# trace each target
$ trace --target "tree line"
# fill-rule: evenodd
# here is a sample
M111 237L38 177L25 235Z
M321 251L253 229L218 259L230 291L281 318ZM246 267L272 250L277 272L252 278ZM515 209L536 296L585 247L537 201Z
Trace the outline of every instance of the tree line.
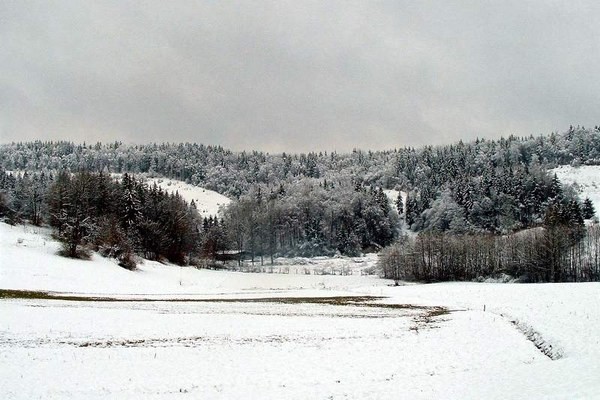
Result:
M46 223L55 229L55 234L62 244L61 254L70 257L87 258L90 250L95 250L106 256L116 258L123 267L135 268L135 254L154 261L163 259L180 264L188 263L190 257L197 254L200 218L193 204L189 205L177 194L168 194L156 185L149 186L126 173L118 180L102 173L81 172L73 174L62 170L56 174L38 173L10 174L0 171L0 215L13 222L27 220L36 225Z
M340 254L353 255L382 248L394 242L402 230L408 228L417 233L453 235L468 237L509 236L517 232L542 226L558 202L586 214L591 206L589 199L580 205L573 190L563 187L557 177L548 175L547 169L559 163L588 164L600 163L600 128L571 127L567 132L545 136L520 138L513 136L496 140L486 140L417 149L407 148L376 152L356 150L350 153L271 154L260 152L232 152L221 147L196 144L155 144L131 146L116 143L90 145L65 142L31 142L0 145L0 167L12 170L35 170L16 174L0 173L0 211L25 218L36 224L49 219L56 223L46 199L47 187L57 179L58 170L70 175L80 170L109 180L109 172L157 174L213 189L234 199L218 219L189 222L192 244L181 245L189 254L212 258L228 250L246 254L252 262L287 255L310 256ZM142 241L164 242L160 236L151 240L153 231L146 226L159 217L156 212L145 215L153 190L134 180L128 193L136 193L144 218L129 219L137 232L125 232L135 240L134 252L183 262L185 251L166 250ZM408 193L404 202L400 197L391 205L383 189L395 189ZM123 189L112 188L114 204L123 204ZM120 230L127 230L121 221Z
M200 218L194 204L186 204L178 194L168 194L155 184L149 186L127 173L116 179L105 173L59 171L57 174L44 172L7 173L0 168L0 216L14 223L28 221L36 225L47 224L55 228L59 239L64 243L64 254L71 257L84 257L87 249L95 249L106 255L132 262L134 253L149 259L165 259L177 263L187 263L192 258L216 259L218 255L231 250L247 254L251 262L282 256L357 255L366 250L377 250L391 243L396 238L399 218L382 189L368 188L359 183L348 182L339 186L315 179L305 180L271 191L259 186L224 210L220 217Z
M511 137L494 140L479 139L470 143L460 142L442 146L427 146L417 149L409 147L377 152L356 150L347 154L321 152L304 154L270 154L258 151L233 152L222 147L188 143L170 144L125 145L119 142L102 144L76 144L68 142L27 142L0 145L0 164L5 170L24 171L80 171L145 174L169 177L214 190L236 200L260 188L265 193L294 185L300 181L317 179L339 187L358 181L364 186L401 190L408 193L405 212L406 222L415 233L428 228L431 218L444 214L454 214L452 229L484 231L501 234L538 225L542 218L546 200L553 196L554 184L545 171L557 165L600 164L600 128L570 127L567 131L538 137Z
M551 200L545 211L543 222L541 226L503 235L495 235L490 233L468 234L459 234L436 229L420 232L415 238L403 237L393 245L383 250L380 256L380 266L384 276L395 280L438 281L471 280L506 274L517 278L523 282L563 282L600 281L600 227L597 223L585 226L584 217L593 218L595 211L589 201L582 206L574 199L559 194Z
M432 188L421 195L428 200L443 186L468 177L481 177L500 168L508 171L520 167L525 169L550 168L559 165L600 165L600 128L570 127L566 132L547 135L523 137L510 136L496 140L480 139L470 143L460 142L442 146L426 146L418 149L407 147L381 151L355 150L346 154L334 152L313 152L305 154L273 154L257 151L234 152L221 147L191 143L156 143L141 145L127 145L120 142L88 144L77 144L63 141L53 142L38 141L0 144L0 166L9 171L28 171L57 170L121 173L149 173L176 179L213 190L232 198L247 194L255 184L276 186L307 178L326 179L331 182L350 177L362 181L363 185L393 189L398 187L406 191L415 190L419 192L424 181Z
M273 256L308 256L341 254L353 256L369 250L374 251L392 243L397 236L399 220L398 214L392 207L388 198L381 188L365 187L359 183L335 185L315 179L307 179L290 185L267 191L259 186L249 194L241 197L224 210L224 219L226 227L232 235L232 245L239 251L246 250L253 262L258 257L262 263L267 256L272 262Z

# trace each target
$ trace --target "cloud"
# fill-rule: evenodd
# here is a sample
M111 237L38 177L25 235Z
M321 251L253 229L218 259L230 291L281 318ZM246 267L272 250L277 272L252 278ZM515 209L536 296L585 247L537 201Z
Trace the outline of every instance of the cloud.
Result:
M360 1L246 2L61 2L3 2L0 6L0 141L65 139L86 142L121 140L125 142L186 141L219 144L232 149L258 149L270 151L347 150L354 148L384 149L407 145L435 144L510 134L524 135L544 133L565 128L570 124L595 125L600 104L600 80L595 79L595 67L600 61L600 42L595 25L600 9L594 2L364 2Z

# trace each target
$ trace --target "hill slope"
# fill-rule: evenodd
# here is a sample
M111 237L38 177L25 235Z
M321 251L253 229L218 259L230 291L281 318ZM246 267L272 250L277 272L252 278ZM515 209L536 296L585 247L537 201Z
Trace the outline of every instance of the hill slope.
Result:
M551 170L549 172L556 175L563 184L572 185L582 201L587 197L592 201L597 214L600 212L600 166L584 166L574 167L566 165L558 167Z
M200 187L188 184L184 182L172 179L164 178L148 178L147 181L150 186L155 183L162 189L170 193L178 192L186 202L191 203L193 200L197 209L202 217L217 216L219 212L220 207L228 205L231 201L229 198L214 191Z

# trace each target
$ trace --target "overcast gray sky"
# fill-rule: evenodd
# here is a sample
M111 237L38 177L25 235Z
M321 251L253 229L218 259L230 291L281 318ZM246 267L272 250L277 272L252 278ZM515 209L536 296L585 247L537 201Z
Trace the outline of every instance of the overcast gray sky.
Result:
M159 141L186 141L221 145L235 150L258 149L273 152L286 151L376 149L446 143L460 139L548 133L566 129L570 124L590 126L600 123L600 7L596 1L290 1L154 1L46 1L0 0L0 142L28 140L121 141L128 143Z

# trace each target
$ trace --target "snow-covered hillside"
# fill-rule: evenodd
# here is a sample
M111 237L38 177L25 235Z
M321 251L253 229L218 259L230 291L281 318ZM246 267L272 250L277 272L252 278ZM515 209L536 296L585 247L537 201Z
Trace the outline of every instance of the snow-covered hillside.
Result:
M178 192L181 197L188 203L195 202L198 211L202 217L217 216L221 207L229 204L231 199L214 191L210 190L181 181L167 178L148 177L144 174L135 177L141 178L149 185L157 184L161 188L169 193L173 193ZM110 174L113 178L120 179L123 174L115 173Z
M303 274L307 260L288 265L291 274L241 273L183 268L146 261L137 272L124 270L111 261L95 255L91 261L65 259L55 255L58 246L43 229L0 224L0 366L0 399L56 398L79 399L122 398L246 398L495 399L600 399L600 300L598 283L537 285L469 283L415 284L395 287L387 280L357 274L348 276ZM9 298L6 289L53 291L78 297L79 301ZM331 259L329 265L347 264L355 272L358 259ZM145 301L89 301L88 296ZM355 296L337 303L319 300L333 296ZM364 300L369 295L380 299Z
M341 290L348 286L375 285L385 285L389 283L374 276L362 276L364 270L372 269L377 260L375 255L358 258L302 258L277 260L273 273L253 274L184 268L146 260L138 267L138 271L130 272L118 266L116 261L94 254L91 261L74 260L57 255L60 245L50 237L50 230L31 226L11 226L0 222L0 289L14 289L47 290L56 292L92 294L119 295L134 297L149 295L157 296L202 295L236 294L263 295L281 290L298 290L307 291L327 288ZM342 272L346 274L341 285L339 279ZM265 271L271 270L266 262Z
M148 178L147 181L149 185L156 184L163 189L171 193L177 192L181 195L183 199L189 203L193 200L194 201L199 212L204 217L217 216L220 207L227 205L232 201L230 199L214 191L185 183L181 181L165 178Z
M561 166L549 171L552 174L556 174L559 179L563 184L573 185L578 194L582 201L588 196L593 203L597 214L600 212L600 166L581 166L577 167L567 166Z

